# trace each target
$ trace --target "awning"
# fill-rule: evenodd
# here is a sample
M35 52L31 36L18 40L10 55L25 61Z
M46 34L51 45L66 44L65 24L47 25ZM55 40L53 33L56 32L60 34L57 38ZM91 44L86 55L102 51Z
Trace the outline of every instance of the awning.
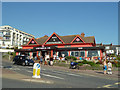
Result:
M58 51L56 50L60 51L59 50L65 51L64 50L70 51L77 50L104 50L106 48L104 46L98 47L69 47L59 48L55 46L50 46L52 47L35 47L32 49L17 49L14 51L19 52L28 52L41 51L54 50Z
M62 48L56 48L56 50L104 50L106 48L102 47L66 47Z

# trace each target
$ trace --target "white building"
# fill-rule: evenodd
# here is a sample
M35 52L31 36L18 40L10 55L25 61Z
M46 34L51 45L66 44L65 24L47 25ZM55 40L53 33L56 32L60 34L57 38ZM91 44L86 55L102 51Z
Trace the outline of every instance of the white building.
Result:
M1 38L0 39L0 47L3 47L8 48L6 47L10 48L17 47L21 47L21 45L26 44L33 36L34 38L34 36L25 32L19 30L8 25L4 25L6 26L0 26L0 37L3 37Z

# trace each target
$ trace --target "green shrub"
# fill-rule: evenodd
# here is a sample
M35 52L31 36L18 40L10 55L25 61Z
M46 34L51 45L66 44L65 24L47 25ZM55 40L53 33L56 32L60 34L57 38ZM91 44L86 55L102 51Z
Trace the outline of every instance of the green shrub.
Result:
M95 64L102 64L102 61L100 60Z
M84 64L88 64L88 61L87 60L83 60L82 63Z
M99 66L101 65L97 64L94 64L95 65L91 66L93 71L94 70L102 70L103 68Z
M13 52L9 55L12 55L13 59L16 55L16 54L17 53Z
M67 60L71 60L69 59L76 60L77 60L77 58L73 56L68 56L64 58Z
M92 66L93 66L97 65L95 63L90 61L91 62L86 63Z
M65 63L65 61L61 61L64 63Z
M115 63L116 68L117 67L120 67L120 61L119 63Z
M78 66L82 66L84 64L82 63L78 63Z
M118 56L117 59L118 60L120 61L120 56Z

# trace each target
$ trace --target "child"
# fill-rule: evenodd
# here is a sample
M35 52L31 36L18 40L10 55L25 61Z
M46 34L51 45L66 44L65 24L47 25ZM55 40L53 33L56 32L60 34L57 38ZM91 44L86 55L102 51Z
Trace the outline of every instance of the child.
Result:
M112 74L112 64L109 60L108 65L108 74Z

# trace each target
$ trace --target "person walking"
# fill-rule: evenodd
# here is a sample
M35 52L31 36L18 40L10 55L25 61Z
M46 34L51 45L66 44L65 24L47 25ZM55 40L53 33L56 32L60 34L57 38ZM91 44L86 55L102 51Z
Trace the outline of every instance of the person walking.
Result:
M107 67L106 58L103 63L103 67L104 73L105 75L107 71Z
M50 60L50 66L53 66L53 57L51 55Z
M43 61L43 56L41 54L40 58L40 62L42 65Z
M37 60L37 56L35 56L35 60Z
M108 74L112 74L112 64L109 60L107 67L108 65L108 71L107 72Z

